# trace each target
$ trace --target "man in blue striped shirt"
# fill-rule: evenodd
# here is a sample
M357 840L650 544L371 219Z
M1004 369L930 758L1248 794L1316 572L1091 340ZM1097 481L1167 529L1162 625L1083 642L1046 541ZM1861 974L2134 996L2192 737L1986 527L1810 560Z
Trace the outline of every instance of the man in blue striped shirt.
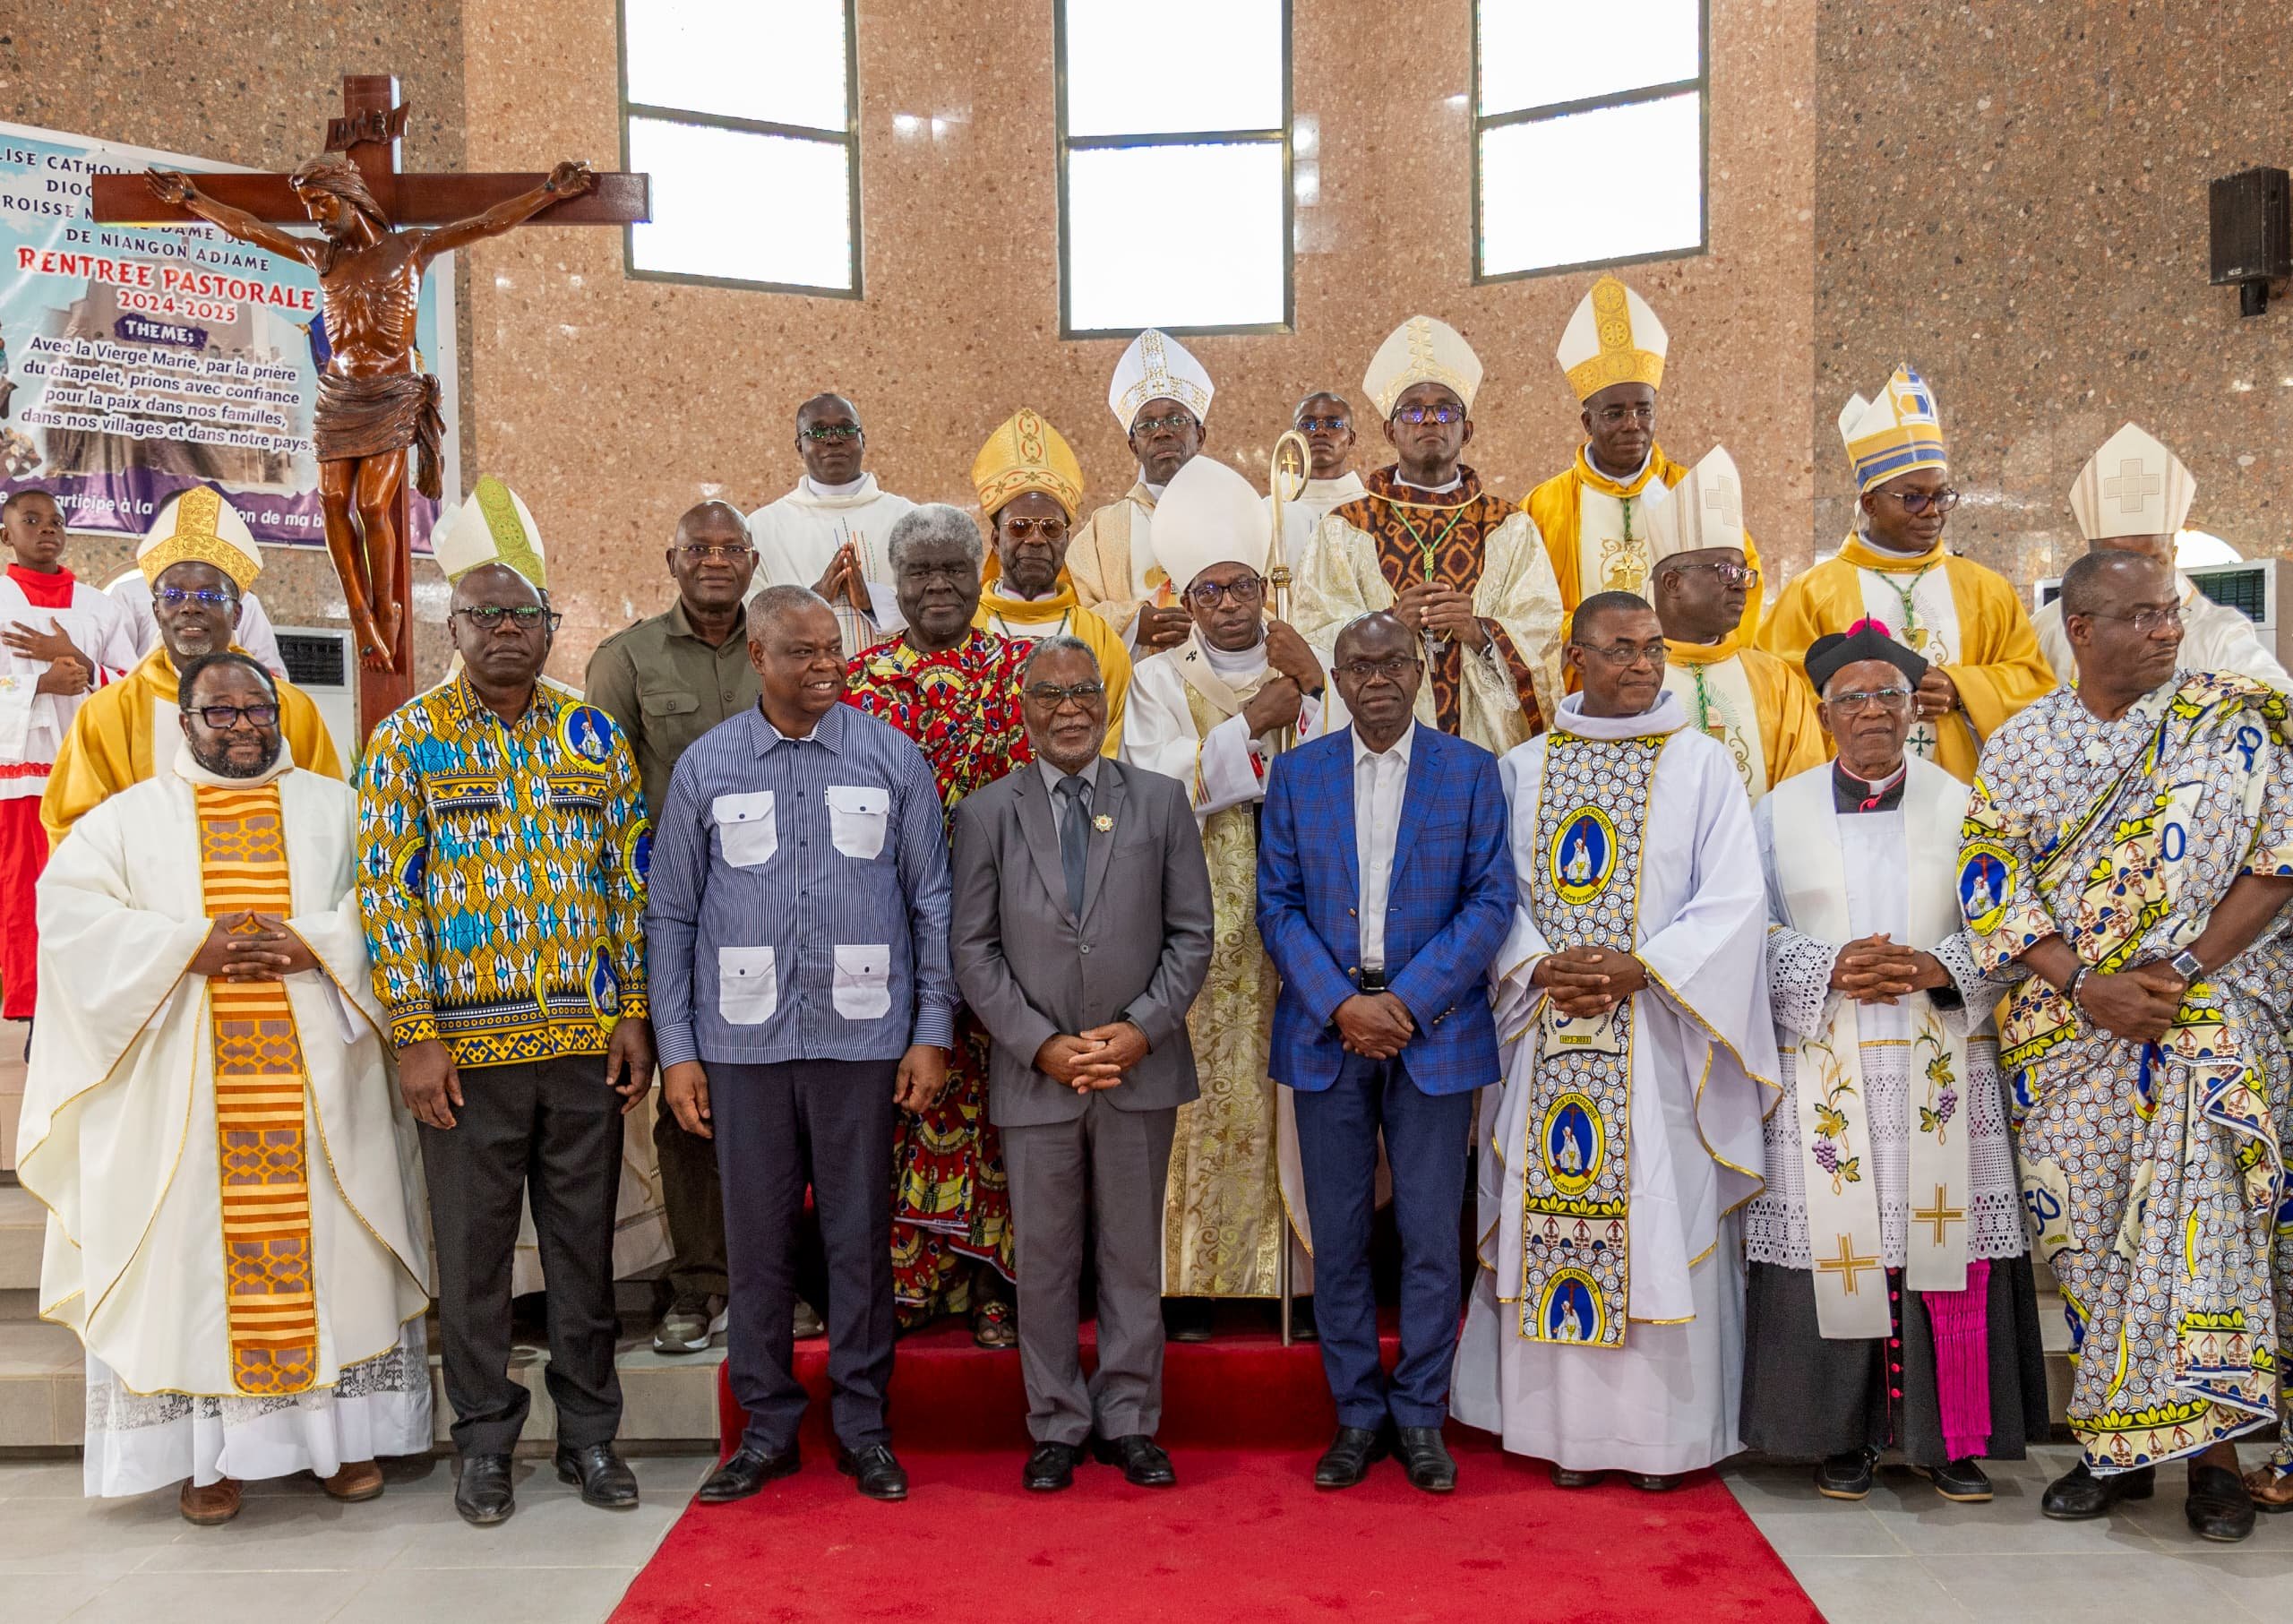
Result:
M841 702L846 674L838 623L828 604L803 587L774 586L749 605L749 649L762 688L760 704L714 727L683 754L672 777L652 855L647 933L665 1099L686 1130L715 1140L724 1195L730 1285L728 1376L749 1420L740 1448L700 1489L709 1504L743 1498L799 1467L797 1432L806 1396L791 1371L794 1243L807 1181L813 1187L829 1272L829 1364L839 1465L870 1498L904 1499L907 1479L889 1448L884 1405L896 1327L889 1232L894 1109L928 1109L943 1087L958 1002L949 957L949 881L940 798L926 759L903 734Z

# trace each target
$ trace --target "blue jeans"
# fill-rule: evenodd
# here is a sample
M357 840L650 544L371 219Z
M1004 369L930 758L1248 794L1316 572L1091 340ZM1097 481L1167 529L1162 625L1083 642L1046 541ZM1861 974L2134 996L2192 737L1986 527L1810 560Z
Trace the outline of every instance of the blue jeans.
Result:
M1413 1082L1403 1060L1373 1061L1348 1053L1334 1084L1327 1090L1295 1093L1293 1100L1314 1250L1315 1319L1327 1377L1342 1425L1375 1430L1390 1419L1401 1426L1439 1426L1444 1420L1460 1306L1459 1226L1464 1192L1473 1093L1428 1096ZM1392 1173L1394 1206L1402 1247L1400 1357L1389 1380L1381 1366L1369 1254L1379 1130Z

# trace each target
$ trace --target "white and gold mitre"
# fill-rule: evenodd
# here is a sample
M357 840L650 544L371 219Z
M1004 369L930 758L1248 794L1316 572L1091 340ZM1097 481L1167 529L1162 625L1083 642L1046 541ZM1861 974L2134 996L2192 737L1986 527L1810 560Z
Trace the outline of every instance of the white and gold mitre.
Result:
M1372 357L1364 377L1364 387L1382 418L1389 418L1400 396L1411 386L1427 382L1451 388L1469 411L1482 378L1482 365L1465 339L1448 324L1425 315L1413 315L1390 334Z
M160 574L175 564L192 561L211 565L230 579L243 596L262 569L261 548L240 513L212 487L202 485L185 490L163 507L138 546L135 561L147 583L155 586Z
M1154 543L1157 559L1175 589L1183 592L1201 571L1221 563L1238 563L1262 575L1270 546L1270 518L1263 501L1246 477L1212 457L1198 456L1189 460L1170 481L1154 512Z
M1575 309L1563 332L1556 356L1580 402L1612 384L1636 382L1660 388L1669 344L1668 332L1647 303L1614 276L1602 275Z
M2090 542L2140 536L2171 536L2182 528L2194 498L2194 478L2165 445L2130 422L2106 441L2080 472L2068 497L2083 537Z
M1108 404L1126 436L1143 406L1158 398L1176 400L1201 421L1206 421L1215 391L1209 375L1198 360L1179 342L1155 329L1146 329L1134 339L1117 364L1109 389Z
M547 590L545 549L537 526L526 504L506 484L491 476L481 477L460 508L442 517L431 535L434 561L451 581L457 581L478 567L494 563L509 566L539 590Z
M1876 400L1866 402L1860 395L1851 396L1839 417L1839 428L1851 463L1859 494L1867 493L1893 477L1919 467L1947 468L1946 448L1932 390L1907 364L1899 365Z
M1742 485L1737 466L1724 447L1715 446L1687 473L1662 501L1645 508L1650 569L1677 554L1725 547L1748 552L1743 519Z

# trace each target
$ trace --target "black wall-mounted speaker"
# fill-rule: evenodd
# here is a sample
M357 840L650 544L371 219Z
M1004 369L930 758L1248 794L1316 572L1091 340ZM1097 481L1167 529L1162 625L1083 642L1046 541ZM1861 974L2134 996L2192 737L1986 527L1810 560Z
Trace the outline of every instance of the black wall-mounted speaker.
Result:
M2212 180L2210 185L2211 281L2215 286L2234 285L2239 287L2241 315L2255 315L2266 311L2270 282L2293 276L2293 182L2283 168L2254 168Z

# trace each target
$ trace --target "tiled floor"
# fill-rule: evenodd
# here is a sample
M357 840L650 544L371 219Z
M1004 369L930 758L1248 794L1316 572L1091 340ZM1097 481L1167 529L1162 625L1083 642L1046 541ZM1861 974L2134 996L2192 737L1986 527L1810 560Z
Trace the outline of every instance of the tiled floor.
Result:
M170 1494L108 1504L81 1499L78 1461L0 1465L0 1615L13 1624L113 1620L191 1624L248 1617L247 1574L261 1573L263 1612L309 1623L474 1618L488 1624L580 1624L605 1619L689 1499L709 1463L696 1456L635 1458L646 1499L640 1510L620 1515L585 1508L540 1460L520 1462L519 1513L495 1531L468 1529L451 1511L450 1471L443 1462L393 1464L389 1491L375 1503L339 1507L306 1481L256 1486L238 1520L223 1529L194 1530L179 1520ZM2293 1583L2293 1517L2263 1520L2253 1541L2235 1548L2205 1545L2186 1531L2177 1474L2168 1472L2156 1499L2097 1525L2049 1524L2036 1510L2039 1491L2073 1456L2058 1447L2027 1463L1994 1467L1998 1497L1988 1508L1950 1505L1910 1474L1891 1471L1861 1505L1819 1499L1802 1468L1748 1466L1730 1474L1737 1498L1834 1624L1896 1624L2076 1615L2087 1624L2125 1620L2282 1620Z

